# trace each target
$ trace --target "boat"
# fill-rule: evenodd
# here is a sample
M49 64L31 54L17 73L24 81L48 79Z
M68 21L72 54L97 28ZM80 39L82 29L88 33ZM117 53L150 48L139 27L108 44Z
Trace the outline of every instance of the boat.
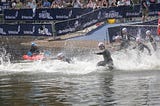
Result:
M26 60L42 60L44 57L44 55L40 54L38 55L29 56L27 55L23 55L23 59Z

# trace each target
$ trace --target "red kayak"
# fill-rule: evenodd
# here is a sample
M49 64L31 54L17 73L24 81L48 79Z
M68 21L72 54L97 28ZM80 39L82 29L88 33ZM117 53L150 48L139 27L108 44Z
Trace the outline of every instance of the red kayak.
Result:
M26 60L40 60L44 58L44 56L42 55L32 55L34 56L23 55L23 59Z

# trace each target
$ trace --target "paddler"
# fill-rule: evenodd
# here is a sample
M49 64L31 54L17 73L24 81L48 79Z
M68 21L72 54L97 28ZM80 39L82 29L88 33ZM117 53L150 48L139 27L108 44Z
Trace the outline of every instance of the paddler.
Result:
M36 55L40 54L40 52L38 48L36 43L32 42L31 45L31 47L28 53L26 54L29 56Z

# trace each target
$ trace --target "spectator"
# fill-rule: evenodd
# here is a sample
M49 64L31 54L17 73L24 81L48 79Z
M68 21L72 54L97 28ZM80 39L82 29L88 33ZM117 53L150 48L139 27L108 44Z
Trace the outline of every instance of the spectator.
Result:
M156 0L149 0L150 3L156 3Z
M58 8L59 7L57 3L54 1L53 1L51 5L51 8Z
M43 5L43 7L47 8L51 7L51 3L47 0L44 0Z
M42 0L39 0L37 3L37 8L42 8L43 7L42 4Z
M22 9L24 9L28 8L27 3L26 1L24 2L23 3Z
M68 7L73 7L72 2L72 0L68 0L65 2L65 6Z
M117 5L117 1L116 0L112 0L111 5L111 7L116 7Z
M97 8L103 7L102 6L102 0L97 0Z
M124 1L125 0L118 0L117 5L118 6L122 6L126 5Z
M72 4L74 8L82 8L83 6L79 0L74 0Z
M109 1L107 0L103 0L102 3L102 7L104 7L108 8L109 6Z
M27 7L34 9L37 7L36 1L34 0L29 0L27 4Z
M1 0L1 2L6 2L6 0Z
M133 1L131 0L125 0L125 4L128 5L134 4L133 3Z
M96 4L93 0L89 0L88 5L87 3L87 8L91 8L95 9L96 8Z
M54 1L53 0L51 7L52 8L63 8L63 3L59 3L58 1L58 3Z
M16 4L15 0L11 0L11 8L14 9L16 8Z
M147 20L149 10L148 7L146 0L141 0L141 6L142 18L142 22L146 22L144 21Z
M20 0L16 0L16 4L15 8L17 9L21 9L23 6L22 2Z

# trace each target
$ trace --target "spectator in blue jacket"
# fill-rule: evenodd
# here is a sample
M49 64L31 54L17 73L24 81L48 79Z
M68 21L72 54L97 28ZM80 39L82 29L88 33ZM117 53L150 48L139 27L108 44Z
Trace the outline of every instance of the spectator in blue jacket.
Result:
M43 7L49 8L51 5L51 4L48 0L44 0L43 5Z

